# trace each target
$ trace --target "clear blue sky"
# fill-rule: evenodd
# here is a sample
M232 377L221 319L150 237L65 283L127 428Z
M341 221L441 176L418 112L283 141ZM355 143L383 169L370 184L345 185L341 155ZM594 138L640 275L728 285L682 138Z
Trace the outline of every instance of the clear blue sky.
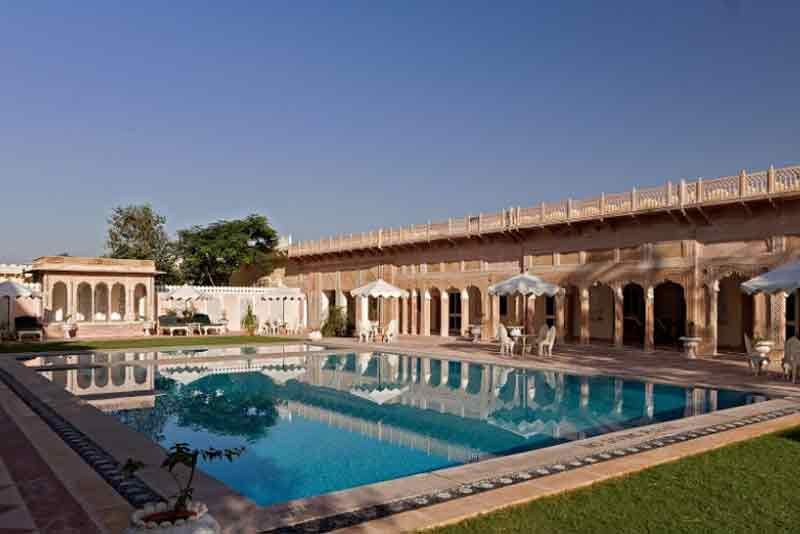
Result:
M324 1L8 2L0 10L0 263L62 252L85 255L102 254L106 218L112 205L149 201L169 219L169 230L257 212L266 214L281 232L303 239L439 219L572 196L578 198L689 177L711 177L800 161L800 2L698 0L671 2L550 2Z

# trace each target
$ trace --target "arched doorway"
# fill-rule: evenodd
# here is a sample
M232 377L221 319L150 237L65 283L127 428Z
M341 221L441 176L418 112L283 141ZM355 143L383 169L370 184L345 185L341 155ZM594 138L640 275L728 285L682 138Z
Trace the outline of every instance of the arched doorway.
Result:
M101 321L105 321L109 320L109 293L108 286L102 282L96 285L94 291L94 315L92 320Z
M645 333L645 296L643 287L636 283L629 283L623 287L623 343L629 345L640 347L644 347Z
M79 284L77 294L77 311L78 313L76 319L79 321L92 321L92 302L93 296L91 287L88 283L84 282Z
M448 304L448 333L452 336L459 336L461 332L462 320L462 309L461 292L456 289L452 288L447 291L448 299L447 306Z
M483 313L483 306L480 288L473 286L468 286L466 289L466 294L468 298L468 315L469 323L466 327L475 326L481 326L484 320ZM469 334L469 330L467 327L467 331ZM462 307L464 304L462 300Z
M67 309L67 287L65 283L61 282L57 282L53 285L52 294L52 313L51 320L58 322L66 321Z
M785 313L786 317L786 338L787 340L798 335L797 298L797 292L793 292L786 298L786 309Z
M111 293L111 297L110 320L117 321L126 319L125 313L126 303L125 287L120 283L116 283L112 286Z
M149 317L149 311L147 303L147 287L143 284L137 284L134 290L134 312L136 320L147 320Z
M430 304L430 334L437 337L441 332L441 313L442 299L440 290L436 288L430 288L429 291L431 297Z
M686 328L686 304L683 286L671 281L666 281L656 286L654 290L654 341L656 345L679 347L681 343L678 338L685 336Z
M740 284L747 280L742 276L733 274L719 280L719 286L717 316L717 343L719 349L728 351L745 352L744 335L753 336L754 310L753 297L741 291Z
M589 328L590 342L612 343L614 336L614 308L615 304L613 291L610 286L603 284L596 284L591 287L589 291Z

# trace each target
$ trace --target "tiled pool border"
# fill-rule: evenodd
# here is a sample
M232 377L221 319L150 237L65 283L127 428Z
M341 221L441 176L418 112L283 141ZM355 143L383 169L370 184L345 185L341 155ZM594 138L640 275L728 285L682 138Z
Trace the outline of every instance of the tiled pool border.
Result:
M360 509L301 522L291 525L260 531L264 534L321 533L356 526L366 522L384 518L395 514L417 510L438 504L443 504L460 498L478 494L502 487L511 486L539 478L609 461L719 433L800 413L800 405L797 405L735 420L727 423L711 425L697 429L680 432L645 441L634 446L610 450L551 463L534 468L508 473L466 484L459 484L446 489L366 507Z
M369 521L386 518L396 514L417 510L525 482L575 469L629 456L715 434L800 413L800 403L790 406L730 420L726 422L663 435L628 447L605 449L592 454L573 456L568 460L552 462L532 468L511 472L445 488L346 511L303 520L286 517L283 525L257 529L262 534L308 532L325 532L360 525ZM122 476L119 463L115 458L39 398L9 372L0 367L0 379L74 451L133 507L163 499L160 495L139 478L126 479ZM258 507L266 511L270 507Z

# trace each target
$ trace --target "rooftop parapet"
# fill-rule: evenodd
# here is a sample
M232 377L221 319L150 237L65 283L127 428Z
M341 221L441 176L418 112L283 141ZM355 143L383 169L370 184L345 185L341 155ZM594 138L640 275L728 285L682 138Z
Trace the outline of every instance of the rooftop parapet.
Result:
M397 228L382 229L358 234L343 235L293 244L288 247L289 257L296 257L425 242L501 232L514 229L530 228L636 214L715 205L741 201L800 194L800 165L776 169L771 165L768 170L749 173L743 170L739 175L729 176L706 180L699 178L693 181L681 180L677 183L669 182L659 187L632 190L625 193L605 194L586 200L568 199L553 203L543 203L530 207L512 207L496 213L482 214Z
M89 272L109 272L125 274L158 274L153 260L144 260L122 259L91 257L57 256L45 256L34 259L30 271Z

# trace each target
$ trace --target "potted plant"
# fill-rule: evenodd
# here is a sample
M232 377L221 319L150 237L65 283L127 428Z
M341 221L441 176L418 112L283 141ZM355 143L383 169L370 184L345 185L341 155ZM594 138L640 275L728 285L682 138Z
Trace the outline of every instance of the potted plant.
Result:
M252 305L248 304L248 306L245 314L241 321L241 325L244 330L251 336L255 334L258 329L258 320L257 316L253 313Z
M201 457L206 461L215 461L221 459L232 461L244 452L244 448L218 449L211 448L203 450L192 449L185 443L177 443L168 450L167 455L160 467L168 471L175 481L178 489L177 493L169 498L168 502L150 504L133 512L130 519L130 525L123 534L136 534L153 532L155 528L161 534L208 534L221 532L219 524L209 513L206 504L192 502L194 490L193 483L198 461ZM122 468L123 476L130 477L145 466L142 462L129 458ZM182 479L179 475L178 470L189 471Z

